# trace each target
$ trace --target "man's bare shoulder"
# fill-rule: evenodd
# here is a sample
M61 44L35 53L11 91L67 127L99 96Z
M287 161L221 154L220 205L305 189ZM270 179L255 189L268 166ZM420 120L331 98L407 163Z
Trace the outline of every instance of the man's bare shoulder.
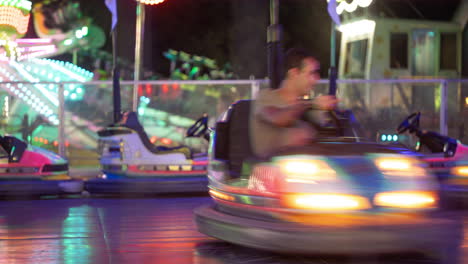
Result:
M259 92L255 101L259 104L263 104L276 103L279 99L279 95L278 95L276 90L270 89L264 89Z

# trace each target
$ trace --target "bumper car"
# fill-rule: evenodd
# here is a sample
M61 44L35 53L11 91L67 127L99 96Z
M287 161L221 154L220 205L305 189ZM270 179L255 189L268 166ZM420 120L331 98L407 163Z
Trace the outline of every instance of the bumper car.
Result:
M109 194L114 193L167 193L200 192L207 191L207 182L206 171L207 159L206 154L193 154L189 148L185 146L171 148L154 145L148 137L134 112L124 113L121 121L98 132L99 137L100 161L102 168L102 174L99 178L87 180L84 187L91 193ZM208 131L207 118L201 117L188 131L187 136L202 136Z
M428 163L431 171L437 178L441 184L443 193L449 197L465 197L468 193L468 146L453 138L442 135L436 132L423 130L420 129L420 118L421 114L418 112L410 115L401 123L397 129L397 133L408 133L417 137L418 141L416 145L416 150L421 154L421 158Z
M425 253L453 264L457 254L447 253L458 249L461 238L461 222L438 209L437 185L420 160L409 154L407 149L369 142L355 136L350 112L340 114L330 113L331 124L321 129L319 138L308 146L284 149L267 158L256 157L252 152L249 140L249 114L251 101L238 101L231 106L224 118L218 122L211 138L208 174L209 192L215 204L200 207L195 210L195 219L199 232L232 243L264 250L294 254L377 254L415 251Z
M50 195L69 194L80 193L83 189L83 181L71 179L68 175L68 161L54 153L38 147L29 145L15 137L8 136L0 137L0 196L4 197L11 196Z

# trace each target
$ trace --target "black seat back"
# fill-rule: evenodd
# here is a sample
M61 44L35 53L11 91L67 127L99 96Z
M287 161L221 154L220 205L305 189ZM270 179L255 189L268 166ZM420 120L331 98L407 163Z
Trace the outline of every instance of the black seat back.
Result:
M129 128L137 132L140 139L146 148L146 149L155 154L159 154L162 152L168 153L169 152L180 153L184 154L186 158L191 159L192 154L189 148L184 146L169 147L161 146L157 146L152 143L138 119L137 113L133 112L125 112L119 124L119 125Z
M24 142L15 137L7 136L5 136L0 139L0 143L4 149L9 155L9 161L10 163L19 162L21 159L24 153L27 148L27 144Z
M212 139L216 142L214 142L214 158L220 160L225 160L225 161L229 160L229 124L228 119L227 121L219 122L216 123L215 132L215 137Z
M229 168L232 176L236 177L240 176L244 160L254 157L251 144L249 131L250 127L249 123L252 100L241 100L230 106L232 107L229 118L229 143L228 147L229 163Z

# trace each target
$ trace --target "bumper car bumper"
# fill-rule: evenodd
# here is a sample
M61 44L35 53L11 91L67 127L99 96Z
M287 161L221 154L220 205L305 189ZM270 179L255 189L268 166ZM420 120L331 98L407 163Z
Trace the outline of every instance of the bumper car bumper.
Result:
M0 180L0 196L18 196L41 195L50 195L73 194L80 194L83 190L84 184L82 180L73 179L61 180L53 180L31 179L23 179L19 180Z
M440 249L444 250L448 247L458 248L461 238L462 222L446 215L430 216L404 223L381 225L367 224L351 226L337 226L333 227L282 221L269 221L244 218L219 211L213 206L206 206L195 209L196 222L200 232L210 236L236 244L266 250L285 253L304 254L368 254L406 252L412 251L421 252L430 252Z
M441 183L441 191L446 194L451 196L468 197L468 179L448 179L442 182Z
M195 174L188 176L177 176L155 177L114 177L89 179L85 183L85 189L91 193L98 194L133 194L156 193L173 193L196 192L208 192L208 182L206 174Z

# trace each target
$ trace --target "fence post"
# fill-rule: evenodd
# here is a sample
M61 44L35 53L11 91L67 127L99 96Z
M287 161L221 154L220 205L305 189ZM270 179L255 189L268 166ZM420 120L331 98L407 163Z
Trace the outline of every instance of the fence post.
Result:
M448 113L448 84L447 80L442 80L441 82L440 111L440 134L444 135L448 135L448 119L447 121Z
M251 87L251 99L255 99L260 89L260 82L258 80L254 80L253 82L252 80Z
M58 152L61 157L66 158L65 139L65 107L64 88L64 84L59 82L58 87L58 103L59 101L58 110L58 117L59 121L58 130Z

